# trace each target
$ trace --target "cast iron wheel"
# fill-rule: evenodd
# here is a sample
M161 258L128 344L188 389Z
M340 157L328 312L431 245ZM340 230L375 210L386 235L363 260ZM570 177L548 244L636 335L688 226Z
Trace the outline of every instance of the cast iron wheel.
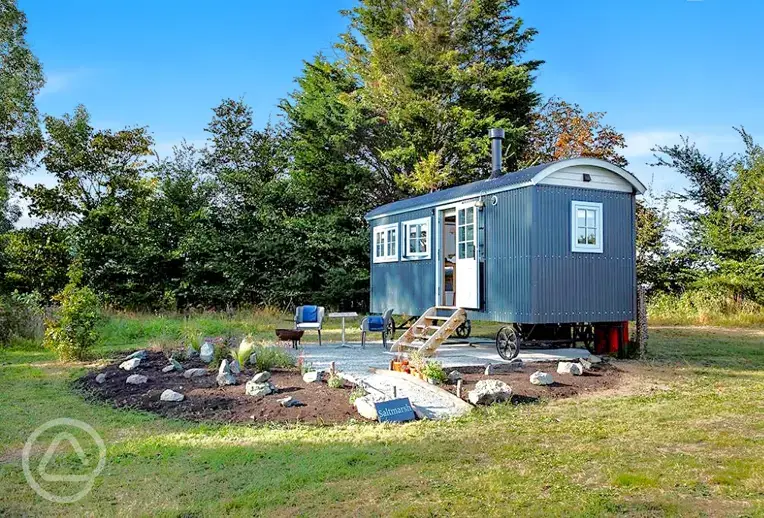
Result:
M511 360L517 357L520 351L521 337L513 325L502 327L497 334L496 339L496 346L498 354L505 360Z
M468 338L471 333L471 324L470 320L465 320L465 322L460 325L455 331L456 336L459 338Z
M396 325L394 319L391 317L388 324L387 328L385 332L389 340L393 340L396 330Z
M593 342L594 344L594 335L593 326L585 324L575 326L575 342L583 344L586 349L593 353L594 351Z

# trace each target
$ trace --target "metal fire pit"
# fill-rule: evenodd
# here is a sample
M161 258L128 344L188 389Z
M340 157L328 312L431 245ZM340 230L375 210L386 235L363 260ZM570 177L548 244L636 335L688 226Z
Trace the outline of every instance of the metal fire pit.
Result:
M304 333L304 330L286 329L276 329L275 332L277 337L282 341L291 342L294 349L298 349L297 348Z

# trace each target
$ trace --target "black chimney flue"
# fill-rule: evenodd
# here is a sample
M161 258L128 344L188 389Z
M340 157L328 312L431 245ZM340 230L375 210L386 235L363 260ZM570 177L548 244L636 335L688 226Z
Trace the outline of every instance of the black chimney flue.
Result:
M502 144L505 134L504 130L500 128L493 128L489 130L489 136L491 140L492 164L492 169L490 178L496 178L502 175Z

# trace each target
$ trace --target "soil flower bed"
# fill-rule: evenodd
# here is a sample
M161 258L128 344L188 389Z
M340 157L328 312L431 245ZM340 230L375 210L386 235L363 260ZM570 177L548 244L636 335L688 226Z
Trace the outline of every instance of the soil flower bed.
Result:
M105 368L90 372L77 381L77 386L97 399L108 402L116 407L131 408L153 412L169 417L198 421L243 422L277 422L327 424L344 422L354 418L360 419L354 408L349 402L351 387L347 382L342 388L329 388L325 382L306 383L297 369L272 369L270 381L279 391L261 398L245 395L245 383L257 373L251 368L245 368L236 376L238 384L221 387L217 385L215 368L196 359L181 362L184 368L209 368L209 374L198 378L185 378L182 372L174 371L165 374L161 370L169 364L168 359L160 352L147 351L147 356L134 371L127 372L119 368L122 358L116 359ZM167 388L185 395L185 399L180 402L160 402L160 395ZM134 374L148 376L148 382L140 385L127 384L125 379ZM300 402L298 406L282 407L278 400L289 396ZM98 374L106 374L106 379L102 384L95 381Z

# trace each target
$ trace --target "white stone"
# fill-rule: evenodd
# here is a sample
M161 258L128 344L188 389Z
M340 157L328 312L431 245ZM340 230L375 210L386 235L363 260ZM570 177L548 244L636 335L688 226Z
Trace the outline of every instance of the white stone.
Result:
M163 373L167 373L171 372L175 370L175 367L172 365L166 365L162 370Z
M263 383L267 381L271 378L271 373L267 371L263 371L258 373L254 375L251 381L255 382L256 383Z
M593 364L597 364L602 362L603 361L601 357L595 355L591 355L588 357L588 361L589 361Z
M448 375L448 379L449 381L454 383L459 380L463 379L463 378L462 374L458 371L456 370L452 370Z
M475 405L481 404L486 405L510 400L512 395L512 388L501 380L479 380L476 385L475 388L468 393L468 398L471 403Z
M484 374L485 376L489 376L493 374L494 370L494 368L493 364L489 364L485 366Z
M136 374L130 376L126 379L126 383L129 384L137 385L141 384L145 384L148 380L147 376Z
M245 388L245 394L256 397L263 397L275 392L275 388L270 382L260 383L254 382L251 380L246 383Z
M161 401L170 402L179 402L184 400L185 396L182 394L174 391L170 389L167 389L161 393L160 399Z
M382 401L385 399L380 395L368 394L367 395L356 399L354 405L361 416L367 419L374 420L378 419L377 411L374 403Z
M127 371L131 371L138 367L140 365L141 359L139 358L132 358L134 359L127 360L123 362L119 365L119 368L124 370Z
M581 366L582 366L584 370L591 370L593 366L593 364L589 361L586 359L582 358L578 360Z
M200 355L200 360L206 363L210 363L214 356L214 345L209 342L204 342L200 350L199 357Z
M551 374L539 371L537 371L530 375L530 383L536 385L550 385L554 382L553 378Z
M102 373L101 373L96 376L95 381L100 384L104 383L106 380L106 374Z
M289 408L287 407L298 406L302 404L297 400L290 396L277 400L282 407Z
M303 378L304 382L309 383L320 381L321 381L322 377L322 372L320 371L309 371L311 372L306 372L303 376Z
M207 370L203 368L194 368L186 370L182 375L186 378L193 378L200 377L204 376L208 374Z
M222 386L235 385L237 381L235 376L231 372L229 363L227 359L221 361L216 380L218 385L222 387Z
M256 353L252 353L249 358L248 362L249 364L254 366L256 363Z
M231 373L237 375L241 373L241 368L238 360L233 359L230 363L229 366Z
M579 376L583 373L583 368L578 363L568 362L559 362L557 368L557 373L562 374L569 374Z
M146 359L148 353L144 350L139 350L134 352L125 358L125 360L140 359Z

